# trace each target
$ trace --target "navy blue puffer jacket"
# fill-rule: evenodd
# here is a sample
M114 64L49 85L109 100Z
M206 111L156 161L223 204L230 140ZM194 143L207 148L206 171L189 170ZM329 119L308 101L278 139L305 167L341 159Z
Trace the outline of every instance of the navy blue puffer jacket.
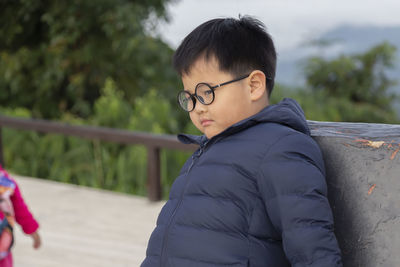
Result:
M200 147L185 164L171 189L170 197L160 213L156 227L150 238L145 259L141 267L259 267L312 266L319 267L342 266L339 249L333 230L333 218L327 198L324 164L319 148L310 136L308 127L302 110L294 100L285 99L281 103L267 107L257 114L234 125L209 140L203 136L199 137L186 135L179 136L180 140L186 143L197 143Z

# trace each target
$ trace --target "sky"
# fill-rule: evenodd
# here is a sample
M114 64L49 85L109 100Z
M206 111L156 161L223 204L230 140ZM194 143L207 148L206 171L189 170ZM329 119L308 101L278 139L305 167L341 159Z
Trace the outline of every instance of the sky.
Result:
M168 9L171 20L169 24L160 25L160 32L163 39L174 48L178 46L181 40L197 26L207 20L219 17L238 17L238 15L251 15L261 20L266 26L268 31L273 37L278 53L291 49L300 45L310 38L317 36L338 26L348 24L355 25L400 26L400 0L179 0L169 5Z

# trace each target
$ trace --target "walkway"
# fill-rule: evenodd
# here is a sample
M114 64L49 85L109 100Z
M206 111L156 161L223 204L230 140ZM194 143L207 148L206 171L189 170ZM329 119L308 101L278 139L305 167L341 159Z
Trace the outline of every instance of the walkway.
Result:
M19 227L16 230L16 244L13 250L16 267L108 267L139 266L144 257L148 239L155 225L156 219L163 203L150 203L147 199L128 195L93 189L32 178L13 176L18 182L25 199L41 225L40 232L42 239L42 247L38 250L32 249L32 241L30 237L24 235Z

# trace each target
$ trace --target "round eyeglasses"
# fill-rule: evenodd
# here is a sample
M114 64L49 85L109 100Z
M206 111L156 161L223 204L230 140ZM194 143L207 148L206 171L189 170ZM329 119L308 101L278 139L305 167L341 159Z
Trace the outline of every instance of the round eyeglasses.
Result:
M194 95L187 91L180 91L178 94L178 102L182 109L188 112L190 112L194 110L196 103L196 98L202 105L208 105L212 104L215 98L215 94L214 91L221 86L229 84L246 78L251 74L247 74L238 78L213 86L206 83L200 83L196 85Z

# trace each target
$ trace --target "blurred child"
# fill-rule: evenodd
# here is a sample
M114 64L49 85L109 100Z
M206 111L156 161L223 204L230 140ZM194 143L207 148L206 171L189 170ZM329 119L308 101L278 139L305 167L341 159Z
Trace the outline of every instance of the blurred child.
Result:
M13 261L11 252L11 248L14 242L13 234L14 224L15 221L20 224L25 234L27 234L31 236L33 240L33 247L36 249L40 247L41 241L38 231L39 226L25 203L18 186L15 180L9 176L9 174L0 166L0 267L8 267L13 266Z

